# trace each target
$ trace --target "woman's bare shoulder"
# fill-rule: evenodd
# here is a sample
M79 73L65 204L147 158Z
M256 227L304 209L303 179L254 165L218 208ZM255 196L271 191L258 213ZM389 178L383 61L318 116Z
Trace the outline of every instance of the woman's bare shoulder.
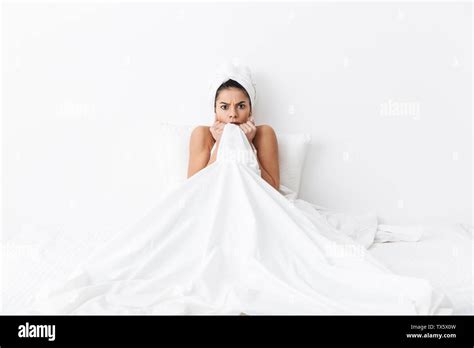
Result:
M211 128L208 126L203 125L200 125L196 126L193 130L193 131L198 130L205 130L205 129L209 130Z
M272 127L266 124L256 126L257 129L256 134L253 140L253 145L258 149L278 148L278 143L275 131Z
M276 134L274 130L270 125L264 124L262 125L260 125L256 126L257 130L256 137L257 135L261 136L265 136L269 135L277 137L276 136Z
M206 136L210 135L212 136L210 132L210 127L208 126L202 125L198 125L200 126L197 126L193 129L192 134L197 134L201 136Z
M191 138L196 140L199 143L203 143L207 145L208 146L213 144L213 138L211 133L210 132L210 126L200 125L194 128L191 134Z

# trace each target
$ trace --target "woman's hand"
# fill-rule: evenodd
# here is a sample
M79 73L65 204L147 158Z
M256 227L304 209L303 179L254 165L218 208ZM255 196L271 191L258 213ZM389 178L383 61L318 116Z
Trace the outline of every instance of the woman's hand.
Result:
M218 121L216 120L212 126L210 127L210 131L213 137L216 142L220 139L221 135L222 135L225 124L224 122Z
M239 126L245 134L251 145L256 133L257 129L255 125L255 122L252 116L249 120L245 123L239 125Z

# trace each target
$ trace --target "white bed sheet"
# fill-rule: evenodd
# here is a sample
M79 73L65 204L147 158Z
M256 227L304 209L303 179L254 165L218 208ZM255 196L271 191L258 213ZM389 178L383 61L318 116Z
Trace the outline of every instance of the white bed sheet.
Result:
M60 313L91 314L189 314L205 313L238 314L244 311L250 314L442 314L452 313L452 309L441 304L442 294L425 279L396 275L386 267L346 233L346 222L339 231L328 223L327 217L302 200L289 201L262 179L255 154L243 131L235 125L227 124L223 132L216 162L200 171L178 186L170 188L137 223L116 233L114 237L87 258L83 258L81 242L69 244L81 247L72 254L64 254L64 250L49 244L64 255L59 258L48 252L48 257L63 268L77 260L79 264L67 281L50 281L42 284L29 313L42 314ZM373 229L357 229L357 232L375 234ZM7 285L10 296L16 296ZM75 237L85 235L82 230Z
M0 309L0 314L27 314L33 298L42 284L47 284L57 281L65 280L74 269L79 261L91 252L100 240L104 240L112 235L111 231L98 234L88 234L86 237L84 231L69 231L65 233L54 233L37 237L29 233L22 234L4 241L1 256L1 272L0 282L1 286Z
M423 236L419 242L401 242L375 243L369 249L372 255L397 274L428 279L433 285L443 290L451 302L454 309L453 314L474 314L473 306L474 302L473 281L473 240L472 231L459 224L451 225L425 225Z
M390 269L398 274L425 278L431 281L433 286L441 288L446 294L453 306L454 310L453 314L472 314L474 301L472 276L473 268L473 239L471 234L459 225L425 226L425 234L420 242L403 242L375 243L368 251ZM88 254L98 240L104 240L108 238L105 232L95 236L90 236L86 239L82 238L80 232L75 233L50 235L48 238L34 241L31 235L24 235L4 242L2 253L2 286L0 314L26 314L34 296L41 284L65 279L71 271L75 268L77 260Z

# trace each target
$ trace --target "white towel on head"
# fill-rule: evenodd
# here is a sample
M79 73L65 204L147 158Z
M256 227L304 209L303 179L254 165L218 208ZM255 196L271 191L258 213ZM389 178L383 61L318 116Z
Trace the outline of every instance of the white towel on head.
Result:
M249 67L236 61L222 63L217 69L215 75L210 85L209 94L210 102L213 110L212 114L214 114L214 104L216 92L220 85L230 79L236 81L243 86L249 95L252 107L252 111L254 110L256 99L256 83L253 81L251 71Z

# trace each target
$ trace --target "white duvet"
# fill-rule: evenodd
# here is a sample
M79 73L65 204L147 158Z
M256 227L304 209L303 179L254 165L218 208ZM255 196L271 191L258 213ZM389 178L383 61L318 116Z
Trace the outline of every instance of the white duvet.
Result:
M370 255L366 248L373 240L374 235L349 236L329 224L325 216L309 203L299 199L290 200L262 179L255 154L244 134L237 125L227 124L224 129L216 162L200 171L178 186L169 190L146 216L131 228L124 230L102 245L74 271L67 281L43 287L34 299L31 314L236 314L243 313L249 314L435 314L449 312L449 308L440 308L444 295L424 279L396 275Z

